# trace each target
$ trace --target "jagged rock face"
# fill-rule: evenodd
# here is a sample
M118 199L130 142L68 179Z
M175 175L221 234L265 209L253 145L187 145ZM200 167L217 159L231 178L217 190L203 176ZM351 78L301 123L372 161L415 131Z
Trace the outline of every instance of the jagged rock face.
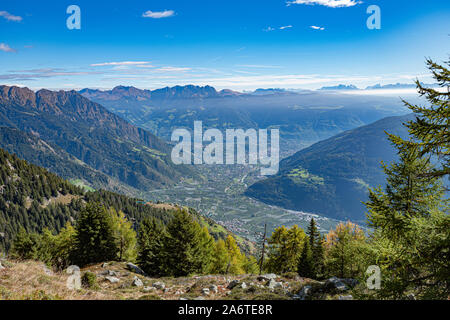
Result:
M165 144L151 134L130 124L107 110L99 104L95 103L84 97L75 91L57 91L41 90L35 93L27 88L0 86L0 110L4 109L5 114L12 107L27 109L32 112L39 111L39 113L34 115L46 119L52 116L57 115L60 121L67 121L80 123L83 122L95 129L101 128L124 139L128 139L135 142L153 144L157 147L161 147ZM13 121L17 120L11 116L9 120ZM20 120L20 115L16 115ZM8 115L13 116L12 112Z
M0 86L0 104L15 104L22 105L27 107L36 105L36 96L34 92L27 88L12 87L6 86Z
M129 186L139 189L147 189L151 187L159 187L173 183L181 176L193 176L193 170L185 167L175 166L170 159L170 147L164 142L152 134L140 128L135 127L118 116L110 112L99 104L91 101L75 91L57 91L41 90L35 93L27 88L0 86L0 126L15 128L23 132L35 135L47 143L58 147L91 167Z

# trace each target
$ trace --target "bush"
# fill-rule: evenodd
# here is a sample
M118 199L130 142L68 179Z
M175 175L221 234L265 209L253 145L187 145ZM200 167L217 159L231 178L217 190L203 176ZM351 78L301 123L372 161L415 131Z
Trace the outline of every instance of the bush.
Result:
M97 283L97 275L93 273L88 271L84 273L81 280L83 287L90 289L98 289L99 287Z

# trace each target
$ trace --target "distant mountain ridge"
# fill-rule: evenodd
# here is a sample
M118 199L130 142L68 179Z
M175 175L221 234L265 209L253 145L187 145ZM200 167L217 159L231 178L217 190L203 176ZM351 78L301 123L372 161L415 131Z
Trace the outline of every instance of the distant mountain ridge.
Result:
M252 92L251 94L256 95L261 95L276 94L291 93L293 93L285 89L279 88L269 88L265 89L263 88L259 88Z
M394 89L415 89L417 84L413 83L396 83L394 84L384 84L386 85L376 84L371 86L367 86L365 89L361 89L356 86L352 84L347 85L343 84L337 85L335 86L323 87L319 90L328 91L336 91L343 90L341 91L352 90L376 90L383 89L387 90ZM436 85L422 83L423 86L432 87Z
M101 172L133 188L144 189L170 184L184 176L192 176L193 171L183 166L176 166L171 162L169 153L170 149L167 144L152 134L140 128L135 127L118 116L110 112L98 103L93 102L74 91L58 91L40 90L36 93L26 88L0 86L0 126L16 128L24 132L33 134L50 145L57 146L72 156L78 159L93 169Z
M133 124L151 132L159 137L169 141L174 130L181 128L192 130L194 121L202 121L205 130L211 128L222 130L239 128L248 129L280 128L282 152L289 154L322 139L328 138L340 132L373 122L386 116L404 114L406 109L397 97L360 97L328 91L310 91L294 92L281 89L260 89L253 92L239 93L229 90L216 91L213 87L183 86L153 90L143 90L132 87L119 86L111 90L104 91L85 89L79 92L86 97L104 106Z
M337 90L359 90L359 88L354 85L350 84L351 85L340 84L335 86L322 87L320 90L330 90L328 91Z
M172 99L212 98L217 97L223 97L233 95L241 95L241 93L226 89L224 90L218 91L214 88L210 86L203 86L188 85L182 86L167 87L154 90L140 89L130 86L117 86L110 90L87 89L89 88L80 90L79 93L85 97L109 100L116 100L122 98L127 98L141 100L149 100L153 99L157 100Z

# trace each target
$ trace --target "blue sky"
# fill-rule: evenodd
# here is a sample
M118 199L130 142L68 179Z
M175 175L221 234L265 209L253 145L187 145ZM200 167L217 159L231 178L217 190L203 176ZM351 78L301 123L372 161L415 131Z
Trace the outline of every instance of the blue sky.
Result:
M424 57L431 57L439 61L448 60L450 52L450 1L378 0L298 0L291 2L284 0L166 1L95 1L73 0L69 1L21 0L0 2L0 84L21 85L36 89L44 87L53 89L110 88L119 85L133 85L140 88L156 88L180 84L212 85L220 89L249 90L262 87L302 88L313 89L331 85L352 83L361 87L378 83L410 83L417 77L426 82L430 80L424 65ZM67 6L77 4L81 10L81 30L69 30L66 26ZM365 24L369 16L366 11L370 5L378 5L381 10L381 30L369 30Z

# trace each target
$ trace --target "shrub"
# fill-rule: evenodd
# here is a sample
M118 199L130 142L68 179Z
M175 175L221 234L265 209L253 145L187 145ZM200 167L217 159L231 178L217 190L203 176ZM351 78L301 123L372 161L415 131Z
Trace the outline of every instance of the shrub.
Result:
M84 273L81 280L82 282L83 287L91 289L98 289L99 287L97 283L97 275L93 273L88 271Z

